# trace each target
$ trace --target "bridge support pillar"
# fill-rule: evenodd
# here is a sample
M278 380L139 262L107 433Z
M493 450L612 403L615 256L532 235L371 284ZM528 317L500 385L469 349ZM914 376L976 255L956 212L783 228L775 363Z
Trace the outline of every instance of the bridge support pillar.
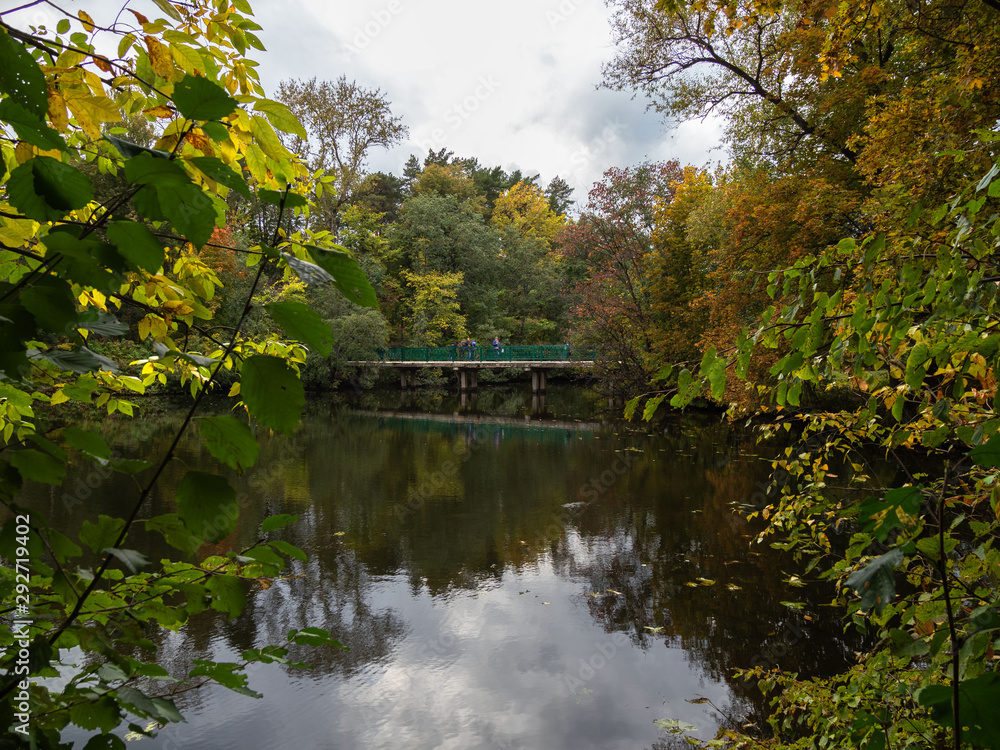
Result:
M401 387L404 391L415 387L417 370L404 368L400 370L401 376Z
M463 369L459 369L459 383L461 392L473 391L478 390L478 370L474 369Z
M531 369L532 387L532 392L535 394L544 393L546 389L546 370L542 369Z

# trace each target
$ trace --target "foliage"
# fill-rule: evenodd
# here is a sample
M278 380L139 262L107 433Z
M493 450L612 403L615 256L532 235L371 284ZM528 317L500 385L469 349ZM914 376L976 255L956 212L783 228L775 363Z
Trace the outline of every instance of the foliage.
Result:
M825 254L807 257L770 277L769 293L787 302L764 313L765 325L751 338L744 334L729 362L709 348L697 373L678 377L674 404L682 405L706 388L719 397L730 367L743 374L757 350L782 348L783 354L770 370L779 382L773 396L777 409L793 411L788 419L770 423L769 432L798 422L801 437L773 465L785 480L776 484L781 498L760 513L769 523L761 537L808 559L807 569L834 582L857 627L875 627L884 644L865 661L878 678L903 685L894 713L872 707L879 690L862 696L835 728L808 711L802 721L831 741L852 732L853 741L871 747L906 746L914 733L933 739L947 729L952 746L1000 747L1000 728L990 716L997 689L994 655L1000 628L996 582L1000 569L1000 550L994 548L998 530L999 424L995 418L998 298L995 253L1000 243L1000 163L996 163L954 199L933 209L910 208L908 224L892 234L873 232L860 242L847 238ZM831 413L797 413L805 385L850 387L858 394L860 407ZM798 722L795 712L831 685L796 687L781 699L778 721ZM877 476L866 466L873 449L896 459L901 479ZM981 133L987 150L1000 140L1000 133ZM863 680L848 676L846 690L859 690ZM903 570L906 586L896 585L896 568ZM846 548L833 540L847 532ZM842 490L828 485L838 475Z
M305 126L304 130L293 131L284 138L293 151L306 155L309 168L315 173L326 173L331 179L317 184L316 207L312 220L312 228L334 231L339 227L338 214L341 206L350 201L354 192L363 180L363 167L373 148L388 149L402 140L408 133L400 118L392 115L384 93L378 89L370 90L341 76L337 81L289 80L279 84L278 97Z
M636 168L608 170L602 182L595 185L579 221L565 230L560 237L561 250L568 263L582 266L582 278L574 285L575 298L571 314L575 341L582 347L602 352L597 364L600 375L617 392L631 392L647 383L651 372L647 361L651 352L652 313L648 287L651 281L647 267L655 223L656 201L669 201L683 173L678 162L643 164Z
M245 669L250 662L285 662L290 644L339 644L313 627L291 632L284 643L246 654L238 665L203 661L187 675L171 675L156 663L149 627L175 628L207 609L237 617L245 603L244 579L276 574L301 551L267 536L294 518L267 519L254 545L203 560L197 554L203 543L228 536L240 509L224 473L186 472L176 493L176 511L149 518L146 502L202 401L225 370L240 376L229 395L238 395L251 424L232 416L198 421L207 450L220 462L239 471L251 470L257 456L254 429L293 432L305 399L298 371L308 349L330 352L332 328L303 301L277 295L265 306L275 325L259 340L245 336L253 296L278 277L334 286L355 303L374 305L374 293L354 260L327 236L297 228L314 192L309 171L282 145L275 130L301 135L302 129L286 106L265 97L246 51L262 49L246 1L197 0L183 5L157 3L168 18L151 20L131 9L136 25L101 26L84 11L62 19L55 30L18 30L7 12L0 21L0 77L3 171L0 210L0 395L3 399L0 498L8 513L0 538L2 599L19 602L14 628L3 632L2 720L13 736L38 747L57 747L60 729L69 723L106 735L132 716L162 724L182 720L170 696L211 680L251 696ZM132 416L136 407L127 397L163 381L175 374L194 396L187 417L164 455L155 462L119 458L97 434L38 417L39 404L57 421L60 405L79 402ZM62 512L85 516L77 540L59 533L56 516L18 506L17 492L25 481L59 486L70 458L135 477L136 490L119 517L89 517L80 499L66 493ZM249 247L227 244L227 198L234 194L275 208L269 241ZM90 337L127 334L154 344L137 377L88 345ZM217 295L233 274L252 276L236 317L224 330L216 326ZM134 546L140 533L158 534L178 554L155 563ZM129 140L121 122L146 121L157 140L147 145ZM87 654L83 668L65 663L68 648ZM111 176L97 190L91 175ZM96 51L110 48L117 41L116 59Z

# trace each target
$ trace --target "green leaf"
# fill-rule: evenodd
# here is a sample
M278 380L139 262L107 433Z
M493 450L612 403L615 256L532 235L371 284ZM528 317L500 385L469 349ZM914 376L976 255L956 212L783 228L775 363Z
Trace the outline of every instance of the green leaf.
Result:
M254 109L265 114L273 127L278 130L296 135L304 140L308 138L306 130L287 106L283 103L267 99L262 99L255 102Z
M238 174L228 165L218 158L204 156L191 158L187 161L195 166L209 178L233 190L249 200L253 197L248 185L242 174Z
M74 427L68 427L62 430L62 436L67 444L100 459L110 459L111 455L111 451L103 439L95 433L87 431Z
M145 147L139 145L111 135L103 136L118 150L121 155L127 159L143 154L147 154L155 158L169 160L170 158L170 153L162 150L153 149Z
M920 388L926 375L927 369L924 365L930 357L929 349L927 345L923 343L918 343L911 351L908 357L906 365L905 380L912 390L916 390Z
M175 21L182 23L184 20L178 11L166 0L152 0L156 5L171 18Z
M284 568L285 562L276 552L269 547L265 546L259 546L248 550L238 557L240 561L245 563L249 561L264 566L271 569L265 572L266 575L276 575Z
M7 189L10 203L28 217L42 222L64 218L70 211L85 207L93 199L93 190L89 178L77 169L51 157L38 155L28 160L13 170L8 178Z
M974 447L968 454L973 463L979 466L991 468L1000 467L1000 433L994 433L986 443Z
M268 355L254 355L243 362L240 393L249 412L264 425L285 434L290 434L294 431L305 404L304 388L296 372L282 359Z
M335 285L347 299L361 306L377 308L378 304L375 292L362 271L356 260L346 252L334 250L328 250L312 245L306 245L307 250L319 266L332 276Z
M297 521L299 517L298 515L282 514L267 517L262 523L261 528L262 533L266 533L283 528Z
M912 528L916 523L916 519L923 501L922 486L905 486L888 491L883 499L869 498L860 505L858 519L865 531L872 534L881 542L885 542L891 530L899 528Z
M48 92L45 77L40 68L22 43L13 39L5 30L0 30L0 92L6 94L14 101L37 118L44 119L48 109Z
M129 332L129 326L119 321L114 315L107 313L99 313L95 310L90 310L82 316L76 324L76 327L82 329L104 336L123 336Z
M99 731L106 734L117 727L122 717L117 702L109 696L104 696L98 699L75 704L69 710L70 721L88 731Z
M152 702L161 721L172 722L185 722L185 720L172 700L165 698L153 697Z
M61 135L40 119L12 99L7 98L0 102L0 121L11 126L20 139L43 150L67 150L67 146Z
M223 87L208 78L188 74L174 86L173 101L179 112L186 118L194 120L218 120L226 117L236 110L238 103Z
M189 677L207 676L222 685L236 692L253 697L260 698L261 696L247 687L247 675L241 671L242 667L236 663L214 662L198 659L195 660L196 667L189 673Z
M275 540L270 542L271 546L278 550L279 552L304 562L308 559L306 553L299 548L289 543L282 540Z
M328 357L332 350L332 327L318 313L305 303L293 301L271 303L265 306L270 315L281 327L289 337L305 344L318 352L324 357Z
M327 630L313 627L308 627L297 630L290 631L286 640L302 645L313 646L331 645L346 650L350 650L334 638L332 638Z
M296 193L289 191L277 191L262 189L257 192L258 198L269 204L273 205L280 208L299 208L308 205L307 200L302 196Z
M176 513L171 513L158 516L145 522L146 530L157 531L162 535L166 543L190 557L199 549L203 542L202 538L190 532Z
M661 404L666 398L666 394L662 394L651 398L645 404L642 417L644 421L650 421L653 417Z
M654 721L654 724L673 734L681 734L685 732L690 732L698 730L696 726L686 722L676 719L659 719Z
M82 750L125 750L127 746L123 740L117 736L109 733L110 734L98 734L91 737L84 746Z
M67 350L55 349L44 352L36 350L28 350L27 357L43 359L55 365L61 369L81 373L86 373L101 370L117 373L119 369L116 363L108 358L93 352L88 347L80 347L73 350Z
M119 220L110 224L107 229L107 237L116 247L119 253L126 261L132 270L144 270L155 274L163 265L165 258L163 245L146 225L134 221Z
M902 562L902 551L898 548L894 548L888 552L870 561L866 567L856 571L846 579L846 584L855 590L861 597L861 610L868 610L874 607L876 613L880 613L885 606L891 602L895 594L894 581L894 567Z
M21 293L21 303L32 314L39 326L49 332L59 335L63 335L73 328L78 319L76 297L69 283L58 277L48 275L40 277L30 286Z
M125 520L120 518L114 518L104 515L99 515L97 525L87 520L83 521L79 535L79 540L85 544L94 552L99 554L114 546L121 532L125 527Z
M31 449L24 449L10 453L9 460L25 480L56 485L60 485L65 475L65 463L47 453Z
M992 748L1000 747L1000 713L996 709L1000 702L1000 674L992 672L970 680L962 681L959 685L959 708L962 727L962 741ZM949 686L939 685L921 687L914 693L918 703L930 709L932 718L942 726L954 728L953 689Z
M212 598L211 607L232 617L238 617L246 606L246 594L242 582L236 577L221 575L211 576L205 585Z
M179 517L192 533L212 542L216 542L226 537L235 527L239 512L235 491L225 477L198 471L188 471L178 486L176 493Z
M129 569L133 574L143 567L149 564L149 559L141 553L135 550L131 550L109 547L103 551L117 559Z
M131 183L146 186L133 199L136 208L146 217L155 220L168 220L187 239L200 248L209 239L216 225L217 214L215 203L203 190L193 183L183 168L174 162L155 158L143 152L125 162L125 176Z
M255 464L259 453L259 446L252 432L246 424L230 416L205 417L199 420L199 431L205 440L206 445L213 456L241 473Z

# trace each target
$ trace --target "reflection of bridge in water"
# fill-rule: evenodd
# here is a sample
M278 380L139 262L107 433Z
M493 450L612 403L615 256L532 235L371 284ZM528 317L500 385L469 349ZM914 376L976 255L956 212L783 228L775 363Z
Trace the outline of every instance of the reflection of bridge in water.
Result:
M478 388L478 372L483 369L520 369L531 373L533 394L545 393L548 371L556 369L581 369L594 367L593 354L588 352L577 352L568 345L539 345L535 346L469 347L456 346L442 347L398 347L379 350L377 361L368 364L375 364L380 367L399 369L401 374L401 386L404 390L414 387L416 374L422 368L450 368L458 373L460 392L475 392Z
M500 416L481 414L434 414L399 411L359 412L389 423L402 432L431 433L464 436L492 431L507 434L531 435L536 442L562 444L577 437L585 437L604 428L604 423L597 421L583 421Z

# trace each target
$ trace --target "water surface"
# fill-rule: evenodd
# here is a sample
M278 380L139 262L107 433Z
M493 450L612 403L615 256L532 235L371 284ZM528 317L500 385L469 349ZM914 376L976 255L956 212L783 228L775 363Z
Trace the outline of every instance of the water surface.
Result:
M679 418L654 435L610 420L603 401L568 386L552 386L546 404L533 403L526 387L485 388L473 404L430 392L407 399L395 394L313 398L299 430L290 439L260 431L261 458L251 473L231 477L245 511L232 535L203 553L233 551L254 542L261 519L280 512L298 514L298 523L277 533L309 554L308 563L293 562L289 576L253 590L245 613L233 622L211 613L159 638L162 660L180 672L197 657L238 662L244 649L282 642L289 628L325 627L351 650L304 650L295 654L316 666L312 671L260 664L249 669L250 686L266 696L260 701L212 686L177 698L188 723L166 727L143 747L446 748L635 749L666 747L672 738L653 722L664 717L684 720L709 739L722 724L761 720L764 705L754 689L732 678L734 669L764 663L815 675L844 667L849 649L837 613L818 605L830 592L791 588L783 582L796 569L789 559L752 541L753 531L733 510L733 503L749 501L764 485L768 469L749 435L710 416ZM180 412L106 428L122 452L140 455L164 451ZM151 502L150 516L175 510L171 491L187 469L220 471L218 463L189 435ZM66 521L69 527L122 506L136 491L128 479L111 476ZM62 490L32 499L53 508L86 490L80 476L69 476ZM800 611L781 602L804 600Z

